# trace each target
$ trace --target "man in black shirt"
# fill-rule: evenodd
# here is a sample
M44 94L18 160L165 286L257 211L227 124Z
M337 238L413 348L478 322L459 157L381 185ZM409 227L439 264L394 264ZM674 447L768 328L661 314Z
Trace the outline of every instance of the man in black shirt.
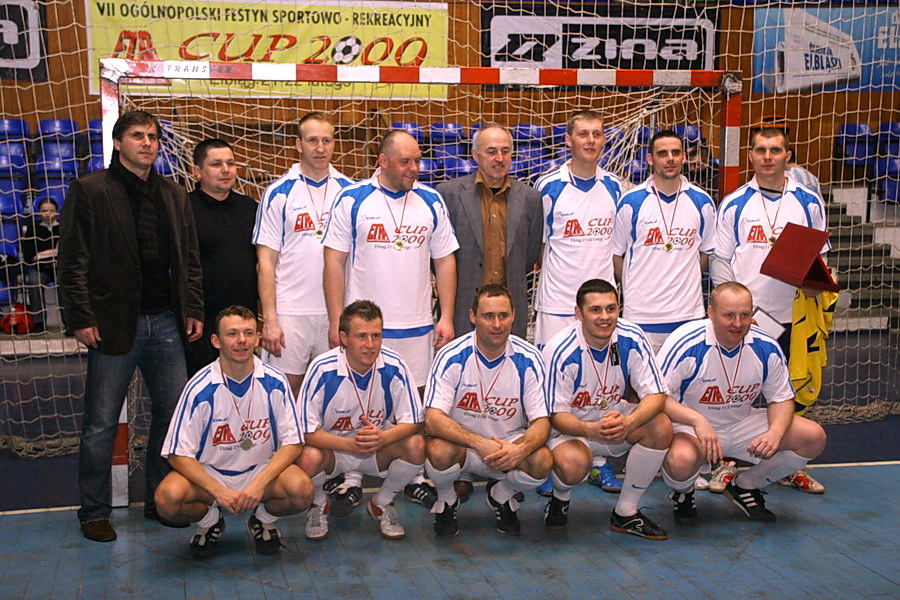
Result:
M56 261L59 238L58 205L53 198L44 198L39 201L37 212L22 226L21 239L22 256L26 265L30 267L25 274L28 303L28 311L33 315L34 325L32 331L44 331L46 323L46 314L43 296L43 286L56 280Z
M256 216L257 204L251 197L233 191L237 176L236 162L232 147L222 139L207 139L196 145L193 155L193 175L198 181L196 187L189 195L196 225L203 275L203 288L205 309L204 334L201 339L191 344L187 350L187 372L189 377L217 358L218 352L210 343L210 335L215 332L215 319L219 311L231 305L247 306L256 314L258 298L257 292L256 251L251 239Z

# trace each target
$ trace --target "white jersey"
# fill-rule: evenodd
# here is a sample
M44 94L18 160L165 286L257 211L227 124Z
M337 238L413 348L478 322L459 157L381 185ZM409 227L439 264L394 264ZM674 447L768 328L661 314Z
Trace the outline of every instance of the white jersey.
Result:
M162 456L174 455L195 458L203 465L227 476L240 475L267 463L278 449L285 445L303 443L303 438L290 386L285 374L254 356L254 370L243 382L236 383L229 379L227 385L218 359L202 369L187 382L173 415L161 452Z
M742 344L730 351L720 348L715 339L712 323L708 318L684 324L670 335L659 352L658 360L671 395L679 402L703 415L714 429L737 422L749 416L754 401L761 393L768 403L791 401L795 395L790 380L786 360L776 340L762 330L753 325Z
M821 187L819 179L808 170L801 166L797 165L787 169L786 174L793 178L797 183L799 185L813 192L821 199L823 199Z
M702 275L699 262L699 252L711 253L714 247L715 235L715 206L707 193L681 176L680 191L670 196L659 194L651 178L626 193L619 203L615 223L613 245L614 254L624 256L622 277L625 317L651 332L670 333L677 324L703 316Z
M591 422L601 419L606 412L614 410L627 414L635 407L626 400L629 385L637 394L638 398L667 391L649 344L641 328L620 318L607 346L600 350L589 347L583 337L582 322L574 323L556 335L544 349L544 360L547 368L546 387L551 413L567 412L584 421Z
M326 314L322 279L323 265L323 248L321 242L325 223L334 202L341 189L351 184L352 180L331 167L328 176L318 183L303 176L298 162L284 175L267 188L259 205L252 241L256 245L264 246L279 252L275 273L276 312L283 315L319 315Z
M750 288L755 304L768 312L781 323L790 323L792 315L792 308L796 287L760 273L760 268L770 250L769 236L778 236L788 222L824 231L826 227L824 207L820 198L810 191L796 184L793 178L787 176L784 192L780 200L774 201L763 198L755 178L725 198L719 208L715 248L716 255L731 263L735 280ZM827 241L821 252L826 252L831 248Z
M311 363L301 389L299 402L301 422L304 433L312 433L319 429L343 437L353 437L357 431L365 426L363 415L378 428L385 430L399 423L420 423L423 419L421 403L413 380L406 364L399 354L385 348L380 353L373 368L364 376L354 373L348 365L344 348L337 347L320 355Z
M490 362L479 352L475 352L475 332L470 332L449 343L437 355L428 378L425 395L425 407L439 409L468 430L488 438L511 439L524 433L529 423L549 415L544 392L544 369L539 351L532 345L513 335L509 337L505 354Z
M594 178L587 180L577 179L569 170L570 161L540 177L536 185L542 199L544 224L543 231L543 252L541 270L534 308L542 312L560 315L573 315L577 290L584 281L598 277L615 285L612 258L612 237L616 206L622 194L620 179L599 167Z
M338 198L328 219L323 243L328 247L348 254L345 290L345 305L358 299L367 299L375 302L384 314L385 337L398 337L391 330L417 330L409 335L422 335L433 327L430 260L449 256L459 247L442 198L434 189L417 183L409 192L393 192L380 187L375 178L362 181L343 190Z

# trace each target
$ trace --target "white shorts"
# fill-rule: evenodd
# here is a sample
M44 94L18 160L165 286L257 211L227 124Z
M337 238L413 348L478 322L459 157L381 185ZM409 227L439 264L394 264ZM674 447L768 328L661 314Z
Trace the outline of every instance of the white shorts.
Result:
M278 315L278 321L284 333L286 347L281 349L281 357L277 357L264 350L261 359L290 375L303 375L312 359L329 350L328 339L328 320L327 315Z
M395 351L403 358L410 370L412 376L411 387L425 386L434 356L433 340L435 335L433 330L418 337L400 338L383 338L382 342L383 346Z
M558 333L576 321L577 319L574 314L570 315L559 315L537 311L534 332L535 339L534 343L540 350Z
M747 449L752 440L768 431L769 427L767 409L753 408L747 417L729 425L717 427L716 430L724 456L740 459L752 463L759 463L761 459L748 453ZM680 423L673 423L673 433L684 433L696 437L693 427Z
M552 451L558 446L569 441L579 441L588 447L593 457L618 457L627 453L633 445L626 441L618 442L602 442L582 437L571 436L557 432L551 436L546 445Z
M659 351L668 337L672 334L669 333L657 332L651 332L643 331L655 356Z
M230 489L239 491L243 490L246 486L268 463L258 465L249 471L236 475L225 475L206 465L203 466L205 471L214 479L219 483Z
M376 453L364 456L353 453L341 451L333 451L335 459L335 465L333 471L326 474L326 478L330 479L340 474L356 471L369 475L385 478L388 470L382 471L378 469Z
M478 452L472 449L467 449L465 461L464 461L461 474L466 473L470 473L476 476L492 479L501 479L505 477L505 473L487 466ZM522 437L523 434L519 433L515 435L505 439L505 441L512 442Z

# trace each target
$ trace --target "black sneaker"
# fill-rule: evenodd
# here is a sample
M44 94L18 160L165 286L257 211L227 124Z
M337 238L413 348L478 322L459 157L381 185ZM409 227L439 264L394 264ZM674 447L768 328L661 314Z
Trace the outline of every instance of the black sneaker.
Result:
M224 532L225 528L225 522L224 517L220 516L220 519L210 528L198 527L190 541L190 550L193 557L197 559L204 559L214 554L218 547L218 543Z
M416 483L411 483L406 485L404 489L404 498L408 501L422 505L430 510L433 506L437 499L437 493L435 487L426 481Z
M679 524L693 524L697 522L697 512L693 490L684 493L672 490L668 496L669 499L673 500L673 512L675 522Z
M567 524L570 501L564 501L559 499L552 495L545 508L545 519L544 517L545 526L552 529L559 529L564 528Z
M253 513L248 520L248 528L253 535L257 554L265 555L276 555L280 553L281 546L280 533L274 524L268 524L262 523Z
M611 528L614 531L636 535L651 540L665 540L668 536L666 531L654 523L648 518L638 511L633 515L628 517L623 517L619 515L613 509L610 520Z
M491 494L491 490L496 481L488 483L486 497L488 504L494 512L496 517L497 531L501 533L512 535L519 535L521 528L520 522L517 516L517 512L513 510L509 501L505 502L502 505L492 498Z
M441 537L453 537L459 534L459 530L457 516L457 512L460 505L459 499L452 505L446 504L443 511L435 514L434 526L434 530L437 535Z
M345 479L343 474L340 474L328 480L323 484L323 490L326 494L331 495L335 489L343 483Z
M724 490L724 495L740 508L749 519L761 522L776 522L776 515L770 511L766 509L763 497L765 492L759 489L745 489L737 486L732 479L727 485Z
M363 491L361 487L352 485L345 482L333 489L331 495L329 515L336 517L344 517L350 514L355 507L359 506Z

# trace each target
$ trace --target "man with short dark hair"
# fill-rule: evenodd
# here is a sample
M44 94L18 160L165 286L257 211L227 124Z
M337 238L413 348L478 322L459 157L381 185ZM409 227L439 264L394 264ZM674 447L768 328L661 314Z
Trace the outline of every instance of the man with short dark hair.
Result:
M648 342L640 327L619 318L619 303L616 288L606 280L594 279L587 281L578 289L575 300L577 322L557 334L544 348L544 361L547 368L547 393L554 431L547 444L554 456L553 494L545 509L545 524L552 529L566 527L572 487L587 477L593 455L618 456L628 453L624 480L618 501L610 516L611 530L655 540L666 540L667 533L639 511L639 502L661 466L672 435L671 422L662 413L666 390ZM636 397L633 402L628 391L633 391Z
M205 311L204 326L205 336L189 346L186 356L188 374L192 375L214 360L218 354L211 342L211 336L215 331L214 324L219 311L230 305L248 306L255 314L257 308L256 251L250 240L256 217L257 204L251 197L238 193L233 189L237 179L237 165L232 147L224 140L212 138L202 141L194 148L192 173L198 183L188 195L194 215L202 267Z
M170 426L162 452L174 469L157 488L156 499L160 514L174 522L197 522L199 527L189 543L195 558L206 558L215 552L225 528L221 508L232 514L253 510L248 523L258 554L271 555L280 553L281 537L275 523L278 517L298 513L310 505L312 486L306 474L293 463L300 454L303 441L294 401L288 381L282 373L254 356L258 338L256 314L245 307L234 305L221 310L214 321L211 342L220 353L219 357L195 375L186 385Z
M454 484L464 472L491 479L487 491L487 503L495 513L497 531L518 536L521 527L517 514L518 503L513 497L516 493L535 488L548 476L552 465L551 452L544 446L550 429L543 386L544 370L540 354L534 346L511 334L514 312L511 295L505 287L490 283L476 291L469 317L476 330L454 340L439 352L431 369L426 390L427 473L437 487L437 500L431 510L435 515L434 530L439 537L452 537L460 532L456 514L460 504Z
M379 307L369 300L358 300L345 307L339 319L340 345L314 359L305 378L299 401L302 422L307 444L297 464L311 477L315 487L313 503L308 512L305 531L308 539L323 540L328 534L329 501L323 487L327 479L352 471L384 478L383 484L367 505L367 512L375 521L383 537L394 539L405 536L405 530L398 521L393 503L394 498L420 471L424 462L424 440L420 432L423 416L421 402L406 363L399 354L382 347L383 316Z
M185 189L158 175L152 167L159 149L160 128L156 117L142 110L121 114L112 131L114 149L109 168L86 175L71 183L62 212L58 261L59 286L69 331L88 348L84 418L79 461L81 504L78 515L84 537L96 541L113 541L117 536L109 521L111 509L111 464L119 416L134 370L139 366L151 398L151 418L146 465L145 518L158 519L153 497L156 487L170 468L159 454L168 424L186 378L184 345L201 337L203 326L202 274L192 211Z

